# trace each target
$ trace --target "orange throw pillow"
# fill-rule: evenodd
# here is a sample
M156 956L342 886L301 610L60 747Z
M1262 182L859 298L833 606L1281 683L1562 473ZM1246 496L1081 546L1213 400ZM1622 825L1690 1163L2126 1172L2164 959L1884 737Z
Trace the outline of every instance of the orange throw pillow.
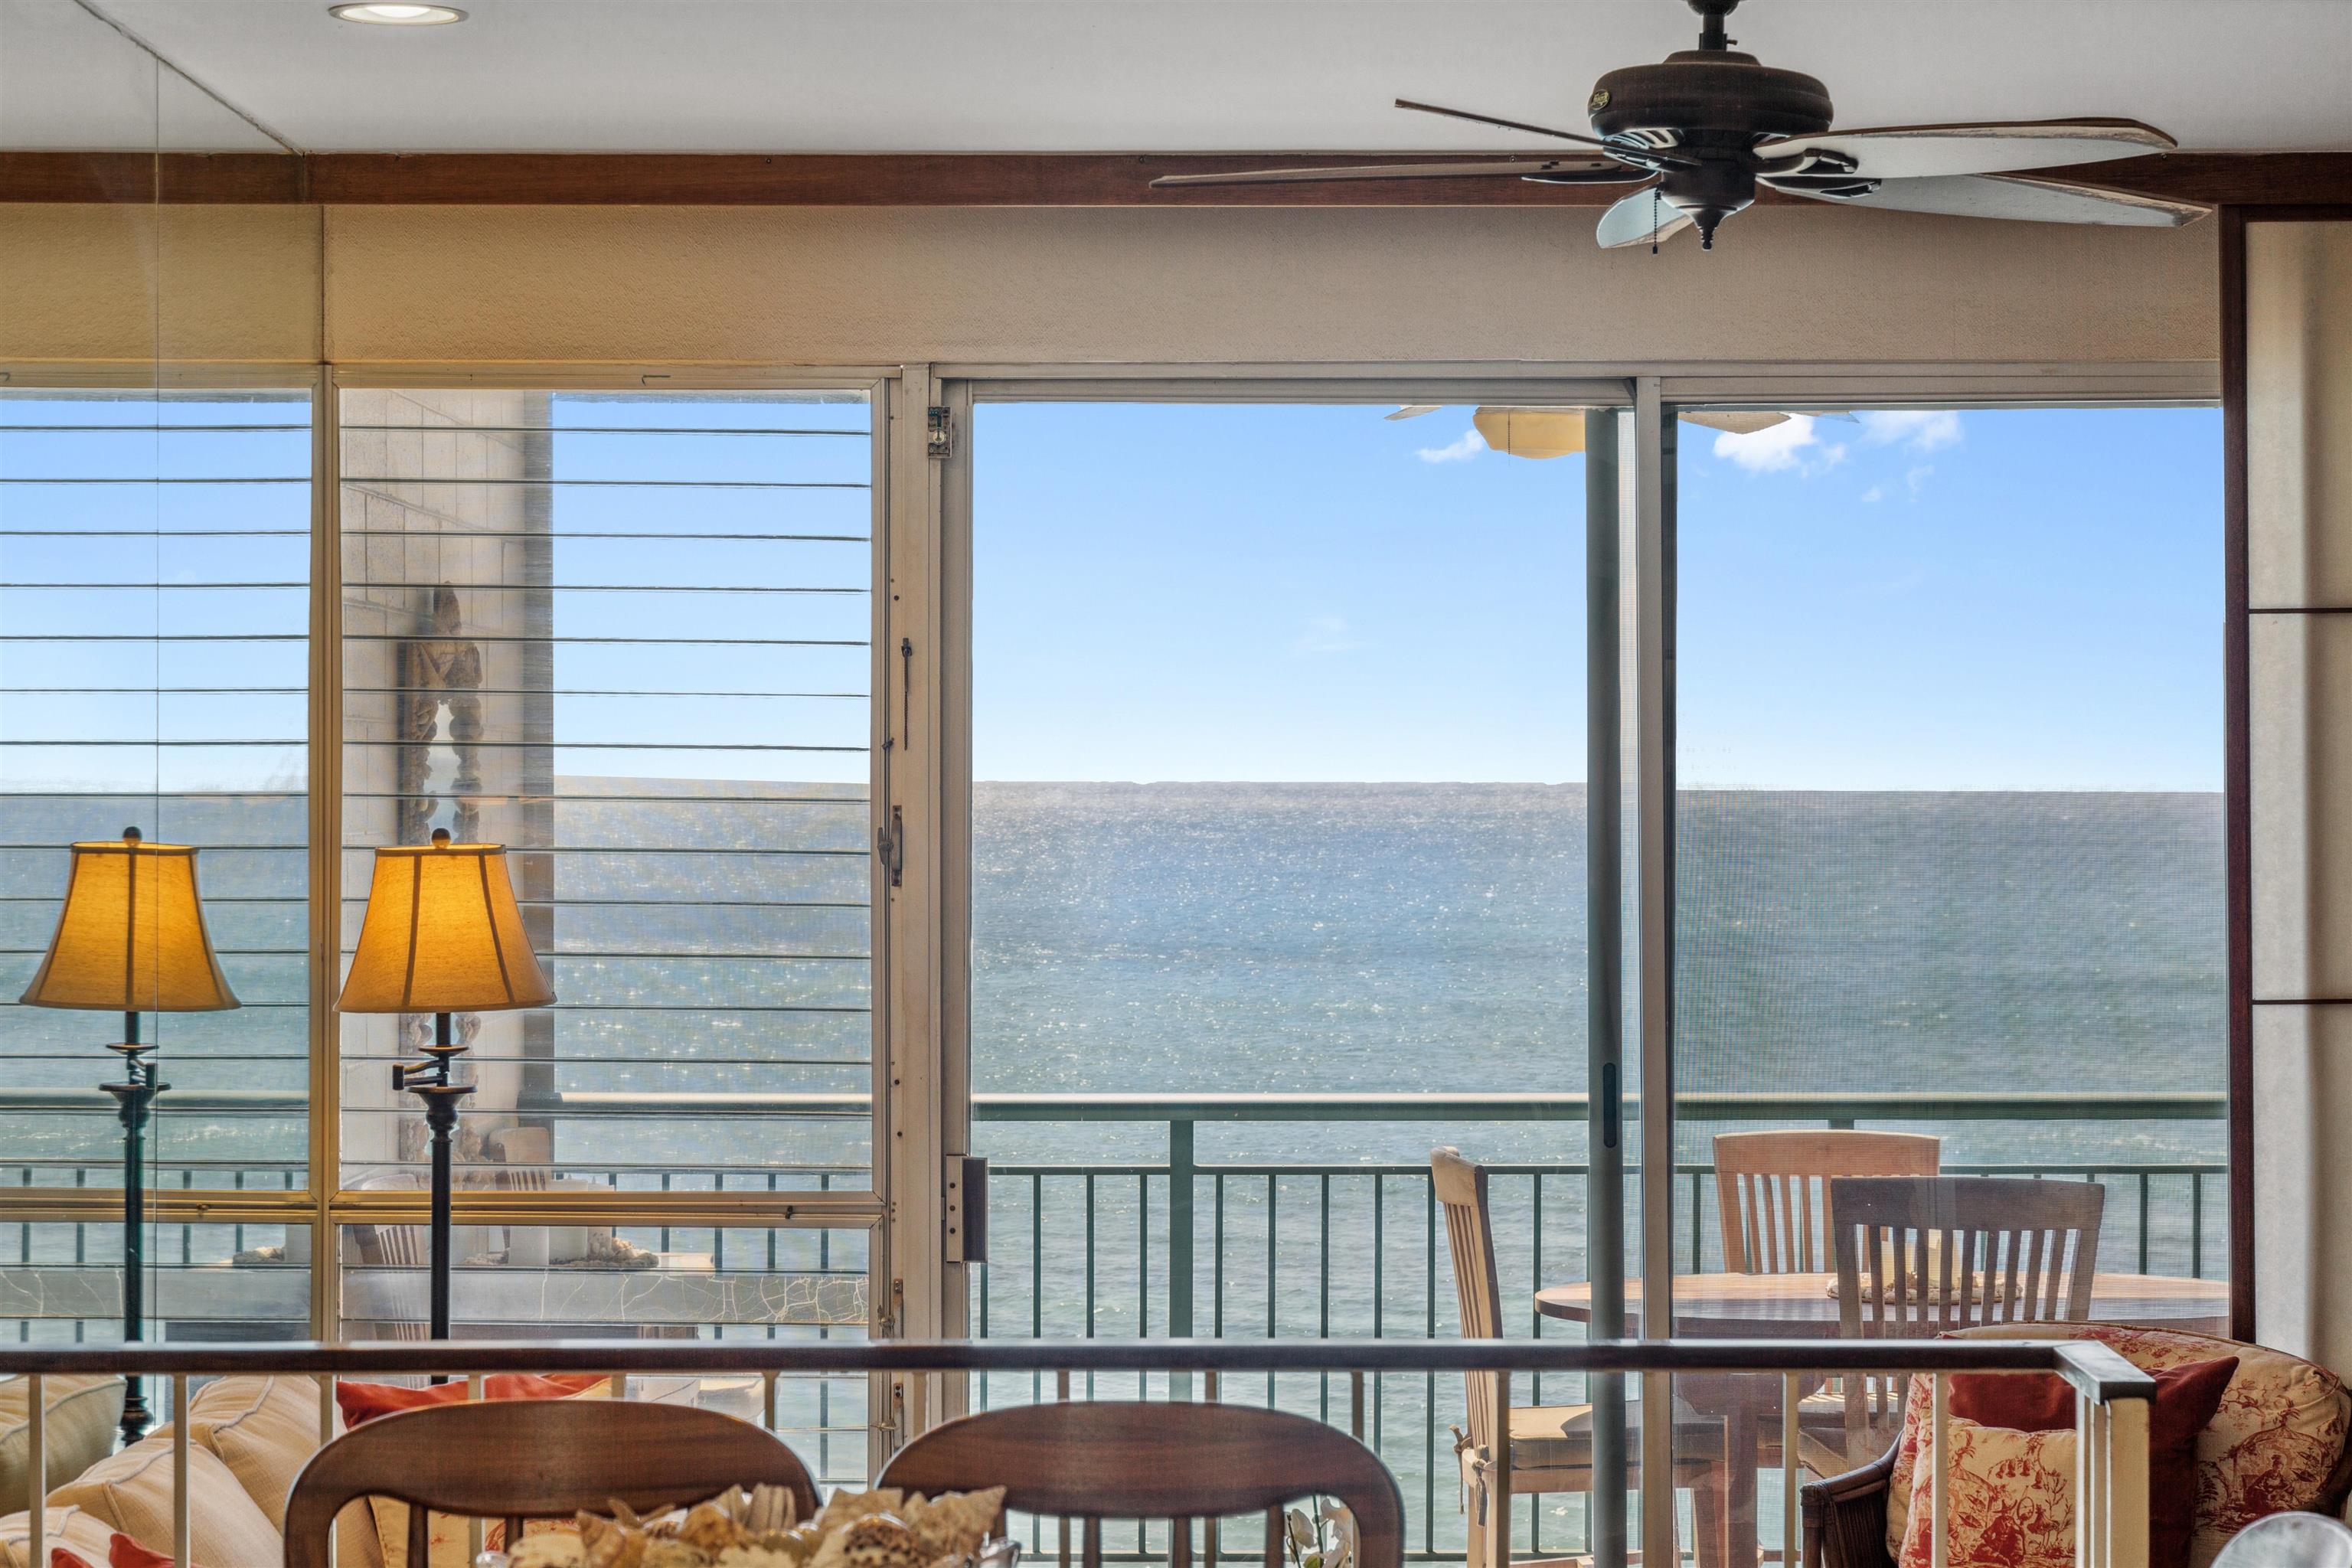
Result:
M108 1568L175 1568L173 1553L154 1552L119 1531L110 1536ZM67 1549L61 1547L51 1549L50 1568L93 1568L81 1556Z
M462 1382L422 1387L339 1381L334 1393L348 1426L355 1427L372 1419L402 1411L467 1402L468 1386ZM572 1398L585 1393L608 1381L604 1374L589 1373L544 1377L527 1374L491 1374L483 1380L484 1400Z

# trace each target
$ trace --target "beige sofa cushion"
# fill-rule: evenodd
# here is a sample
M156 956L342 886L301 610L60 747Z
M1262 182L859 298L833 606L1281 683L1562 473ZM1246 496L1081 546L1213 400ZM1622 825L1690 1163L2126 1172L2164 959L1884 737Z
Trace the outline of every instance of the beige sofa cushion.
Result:
M96 1565L107 1563L114 1528L104 1521L76 1509L54 1507L45 1511L46 1548L65 1547ZM18 1511L0 1519L0 1568L35 1568L28 1556L30 1518L28 1511Z
M297 1476L320 1447L318 1383L308 1376L247 1376L222 1377L207 1384L190 1397L188 1417L190 1440L220 1458L274 1527L283 1531L288 1496ZM340 1436L344 1427L340 1411L330 1403L333 1435Z
M190 1397L190 1439L222 1459L274 1525L282 1531L288 1500L295 1479L319 1448L319 1387L316 1379L297 1375L224 1377L206 1384ZM338 1561L346 1568L382 1568L382 1555L372 1515L365 1502L354 1502L337 1520ZM339 1437L346 1428L340 1409L331 1405L332 1433Z
M55 1506L80 1508L154 1551L169 1552L173 1546L173 1447L167 1432L154 1435L110 1458L51 1495ZM192 1562L208 1568L271 1564L282 1561L282 1537L220 1458L192 1442L188 1447Z
M44 1378L46 1480L53 1488L77 1476L111 1452L124 1397L122 1379L110 1375L54 1375ZM15 1513L32 1506L27 1486L29 1460L29 1399L27 1380L18 1377L0 1382L0 1513Z

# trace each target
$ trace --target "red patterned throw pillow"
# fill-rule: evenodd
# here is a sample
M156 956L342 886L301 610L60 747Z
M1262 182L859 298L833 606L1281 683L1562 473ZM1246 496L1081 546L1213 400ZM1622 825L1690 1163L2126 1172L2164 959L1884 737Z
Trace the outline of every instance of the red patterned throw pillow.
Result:
M1950 1490L1947 1511L1947 1568L2070 1568L2074 1560L2074 1497L2077 1436L2072 1428L2037 1432L1987 1426L1961 1418L1950 1418L1947 1426L1947 1470ZM1898 1562L1899 1568L1931 1568L1934 1482L1924 1466L1914 1490Z
M2074 1394L2063 1379L2052 1374L1958 1374L1949 1384L1951 1431L1969 1426L1980 1475L1962 1475L1956 1447L1953 1510L1967 1508L2004 1521L1994 1534L2019 1528L2047 1479L2032 1469L2043 1451L2005 1444L2007 1438L2074 1432ZM2240 1365L2235 1356L2159 1368L2150 1374L2157 1384L2148 1433L2149 1568L2189 1568L2195 1532L2199 1443ZM1923 1484L1913 1489L1901 1547L1907 1566L1915 1538L1924 1554L1930 1536L1924 1517L1931 1489ZM1908 1425L1897 1468L1924 1477L1925 1422ZM2029 1529L2015 1541L1984 1542L1990 1563L2009 1561L2000 1552L2032 1550L2036 1537ZM2066 1557L2072 1557L2072 1444L2066 1451L2067 1482L2063 1517ZM1954 1511L1950 1564L1960 1568L1963 1536L1975 1528Z

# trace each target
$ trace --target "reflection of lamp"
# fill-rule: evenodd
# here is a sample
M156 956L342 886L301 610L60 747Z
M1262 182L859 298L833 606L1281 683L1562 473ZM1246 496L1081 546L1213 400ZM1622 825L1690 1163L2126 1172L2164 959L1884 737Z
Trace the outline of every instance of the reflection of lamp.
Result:
M128 1081L100 1086L117 1099L124 1131L124 1338L131 1342L143 1339L143 1136L152 1099L169 1086L157 1082L140 1035L140 1013L222 1010L239 1006L218 964L204 922L193 847L144 843L137 827L126 827L120 841L75 842L66 897L51 944L22 1002L42 1007L122 1012L125 1039L108 1047L121 1055ZM121 1427L127 1441L142 1436L149 1420L138 1377L128 1378Z
M432 1154L430 1334L446 1339L449 1329L451 1143L459 1101L473 1087L450 1081L451 1060L467 1047L452 1040L451 1014L543 1006L555 999L525 933L501 845L453 844L446 829L435 829L431 845L379 848L359 942L338 1005L343 1013L435 1013L432 1067L394 1066L393 1087L425 1099Z

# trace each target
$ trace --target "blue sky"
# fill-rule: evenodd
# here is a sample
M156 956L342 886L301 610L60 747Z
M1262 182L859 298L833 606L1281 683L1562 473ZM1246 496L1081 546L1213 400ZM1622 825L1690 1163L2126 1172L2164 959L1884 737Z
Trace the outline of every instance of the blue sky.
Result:
M1463 407L1393 423L1377 406L985 405L976 416L975 769L982 779L1580 781L1583 775L1583 459L1523 460L1484 450ZM1790 788L2218 789L2221 743L2221 417L2211 409L1864 414L1853 421L1801 419L1746 437L1681 426L1681 762L1685 784ZM563 489L558 524L568 531L804 531L840 537L809 542L571 539L559 553L562 632L841 638L835 647L565 647L560 688L655 687L709 693L688 698L558 697L562 772L767 779L856 777L857 752L705 750L714 742L858 746L864 740L865 490ZM288 588L8 593L10 631L58 630L97 615L117 629L301 630L307 545L300 407L169 405L172 419L288 421L294 428L241 435L10 436L6 471L284 475L278 486L9 487L6 526L161 528L160 538L11 540L8 577L278 581ZM8 734L268 736L276 746L14 752L5 772L163 788L299 780L299 642L178 645L168 684L286 687L277 695L15 695ZM863 405L759 399L562 399L563 425L789 425L842 432L838 438L568 434L557 452L565 477L864 479ZM1 654L9 685L145 684L160 670L155 646L17 643ZM35 403L12 418L152 418L148 407ZM698 586L751 580L849 591L780 596L698 594ZM226 526L274 531L250 539L176 538L182 530ZM677 594L597 594L587 584L676 585Z
M1391 423L1376 407L987 405L975 419L975 773L981 779L1577 781L1583 775L1583 459L1524 460L1482 449L1465 407ZM1685 784L1776 788L2216 789L2221 779L2221 416L2210 408L1865 413L1853 421L1801 420L1746 437L1681 426L1680 764Z

